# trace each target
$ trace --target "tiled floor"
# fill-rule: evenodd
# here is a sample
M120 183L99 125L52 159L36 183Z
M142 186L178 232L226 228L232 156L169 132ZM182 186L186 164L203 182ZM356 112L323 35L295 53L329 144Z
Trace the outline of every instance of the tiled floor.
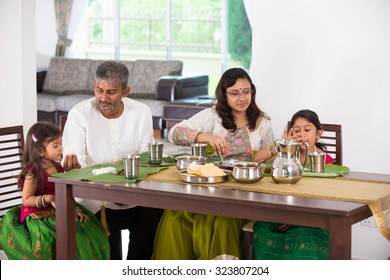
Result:
M4 251L2 250L0 250L0 260L8 260L8 259Z
M127 253L128 249L129 235L129 231L127 230L122 230L122 234L121 232L122 238L122 259L125 260L126 260Z

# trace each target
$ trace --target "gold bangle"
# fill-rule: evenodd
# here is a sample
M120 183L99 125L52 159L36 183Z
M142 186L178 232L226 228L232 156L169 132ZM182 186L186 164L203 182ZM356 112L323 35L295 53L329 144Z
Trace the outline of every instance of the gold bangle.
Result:
M41 204L42 202L42 207L47 207L46 203L45 205L45 200L44 199L46 195L45 193L42 197Z
M42 206L41 207L41 202L42 196L38 196L36 200L36 206L37 208L41 208Z
M44 207L42 205L42 196L41 194L39 201L39 208L40 208Z
M273 157L277 154L277 152L270 150L273 149L271 148L275 146L270 146L268 148L268 153L270 158Z

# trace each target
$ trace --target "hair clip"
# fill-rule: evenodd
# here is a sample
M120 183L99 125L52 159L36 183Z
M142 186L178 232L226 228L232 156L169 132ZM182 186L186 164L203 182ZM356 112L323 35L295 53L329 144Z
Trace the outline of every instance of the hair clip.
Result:
M34 132L31 137L32 137L33 142L36 143L38 141L37 138L36 139Z

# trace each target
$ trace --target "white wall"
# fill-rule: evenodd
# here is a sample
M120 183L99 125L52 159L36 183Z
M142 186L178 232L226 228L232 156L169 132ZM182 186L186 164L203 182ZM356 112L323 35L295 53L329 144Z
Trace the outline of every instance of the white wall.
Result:
M48 67L51 57L54 56L56 47L57 40L56 25L54 6L54 0L37 0L34 9L36 13L36 46L37 68L43 68Z
M9 0L0 0L0 34L1 38L0 45L0 59L2 66L0 69L1 98L0 107L0 127L18 125L23 124L25 132L35 122L37 117L35 65L35 1Z
M390 108L390 1L382 0L323 0L319 1L307 0L249 0L255 13L252 24L253 38L251 75L258 89L257 104L272 117L272 122L276 136L280 137L287 122L296 111L306 108L316 111L323 123L338 123L343 125L343 164L355 171L361 171L390 174L390 144ZM390 243L374 228L361 227L358 223L353 229L353 258L383 259L390 256Z
M285 124L298 109L310 108L316 111L323 122L343 124L344 164L354 170L390 174L390 145L380 143L390 140L390 112L389 108L390 96L390 1L370 0L327 0L321 1L299 0L283 0L271 1L254 1L256 13L253 29L253 58L251 74L259 89L258 104L272 116L276 135L280 136Z

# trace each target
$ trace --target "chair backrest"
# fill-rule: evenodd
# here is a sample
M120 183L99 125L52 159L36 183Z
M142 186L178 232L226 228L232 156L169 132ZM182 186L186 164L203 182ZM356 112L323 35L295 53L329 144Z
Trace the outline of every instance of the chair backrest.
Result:
M319 141L326 146L327 150L327 153L334 159L336 164L341 165L343 164L342 141L342 126L338 124L328 124L322 123L323 133ZM288 127L290 127L290 122L288 122Z
M0 218L4 216L5 212L12 207L21 203L21 193L17 189L17 179L22 167L22 153L24 146L24 141L23 126L15 126L9 127L0 128Z
M63 114L59 116L59 123L61 131L63 132L65 124L67 119L67 115Z
M323 131L324 131L320 139L320 142L324 144L327 148L327 153L331 156L332 156L335 161L336 164L341 165L343 164L342 142L342 126L338 124L322 124Z

